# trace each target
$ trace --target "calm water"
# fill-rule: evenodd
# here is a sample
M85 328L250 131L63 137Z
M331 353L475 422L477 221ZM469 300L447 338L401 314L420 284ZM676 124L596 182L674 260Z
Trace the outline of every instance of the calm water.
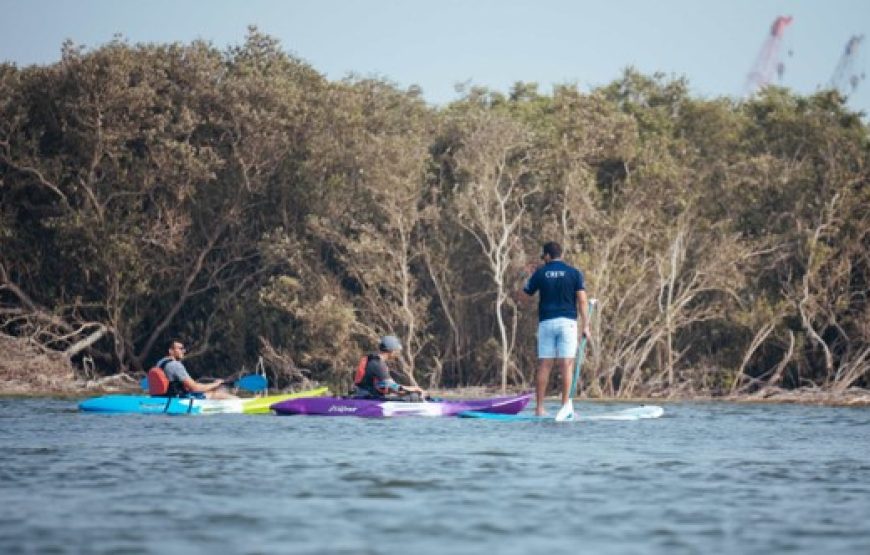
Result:
M870 553L870 409L687 403L666 405L666 417L647 421L570 423L502 422L450 419L404 419L369 421L347 418L247 416L164 417L79 414L73 401L0 399L0 552L5 553L459 553L535 554L622 553ZM601 412L622 405L577 405L589 412Z

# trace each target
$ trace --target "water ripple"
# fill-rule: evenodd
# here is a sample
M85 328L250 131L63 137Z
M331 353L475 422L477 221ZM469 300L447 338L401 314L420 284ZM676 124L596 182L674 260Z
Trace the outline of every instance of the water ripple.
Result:
M398 553L574 554L579 553L870 553L870 445L859 437L870 422L870 410L794 406L691 403L667 405L667 418L651 421L532 425L446 419L379 420L253 417L111 417L79 414L69 401L0 399L0 492L0 553ZM621 408L594 406L589 411Z

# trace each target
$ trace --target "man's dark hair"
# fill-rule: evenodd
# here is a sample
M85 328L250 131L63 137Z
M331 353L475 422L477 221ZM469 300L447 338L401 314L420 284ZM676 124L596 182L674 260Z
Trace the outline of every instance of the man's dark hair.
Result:
M553 259L561 258L562 254L562 249L559 243L554 241L550 241L543 245L542 255L549 255Z

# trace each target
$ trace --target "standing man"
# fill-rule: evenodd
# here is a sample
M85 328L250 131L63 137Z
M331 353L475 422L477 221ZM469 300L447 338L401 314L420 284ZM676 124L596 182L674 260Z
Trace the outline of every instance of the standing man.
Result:
M561 372L562 390L561 400L563 408L569 403L572 377L571 370L577 351L579 337L591 338L586 294L582 272L562 261L562 249L559 243L551 241L544 244L541 257L545 263L536 269L522 289L530 297L539 291L537 344L539 361L536 378L536 415L541 416L545 414L543 402L554 360ZM582 319L578 334L578 312Z

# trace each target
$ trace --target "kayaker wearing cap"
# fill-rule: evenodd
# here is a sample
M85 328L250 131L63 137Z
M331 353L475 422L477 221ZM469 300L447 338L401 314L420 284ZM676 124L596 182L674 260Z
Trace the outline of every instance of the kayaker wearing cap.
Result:
M425 398L426 392L421 387L403 385L399 384L392 379L388 365L389 361L397 359L402 348L401 343L396 336L389 335L380 338L377 353L369 353L361 362L355 380L356 389L353 397L393 399L392 400L418 401Z
M577 350L579 335L590 337L587 297L582 272L562 261L562 249L558 242L551 241L543 245L541 258L545 263L536 269L522 289L529 297L539 292L538 314L539 322L537 335L539 361L536 378L536 415L544 415L544 398L554 360L561 373L563 407L569 400L572 376L571 370ZM578 311L583 321L578 334Z

